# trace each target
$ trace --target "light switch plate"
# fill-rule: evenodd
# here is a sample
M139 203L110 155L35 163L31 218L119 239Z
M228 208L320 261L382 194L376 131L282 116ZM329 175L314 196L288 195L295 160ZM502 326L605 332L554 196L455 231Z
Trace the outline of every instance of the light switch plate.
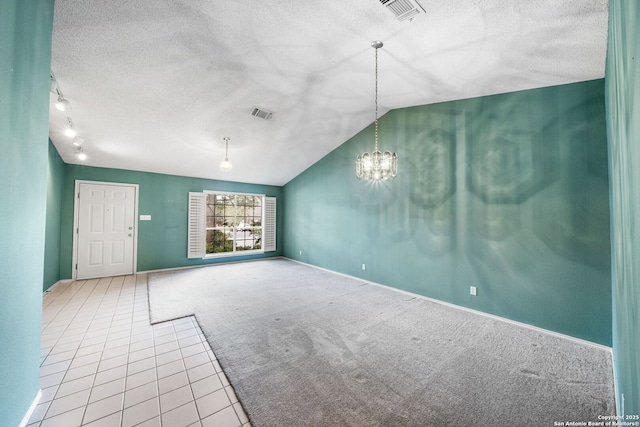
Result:
M143 221L150 221L151 219L151 215L140 215L140 220Z

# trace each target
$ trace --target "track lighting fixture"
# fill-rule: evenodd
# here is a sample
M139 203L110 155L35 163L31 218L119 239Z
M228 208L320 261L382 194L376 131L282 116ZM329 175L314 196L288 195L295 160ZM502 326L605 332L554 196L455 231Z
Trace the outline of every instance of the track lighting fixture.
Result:
M72 139L72 144L75 148L74 155L79 161L84 161L88 158L82 146L84 139L78 136L78 133L70 116L71 105L68 99L65 98L58 84L53 71L50 72L51 81L51 92L57 94L57 100L54 105L55 105L56 109L64 113L67 122L63 130L64 135Z

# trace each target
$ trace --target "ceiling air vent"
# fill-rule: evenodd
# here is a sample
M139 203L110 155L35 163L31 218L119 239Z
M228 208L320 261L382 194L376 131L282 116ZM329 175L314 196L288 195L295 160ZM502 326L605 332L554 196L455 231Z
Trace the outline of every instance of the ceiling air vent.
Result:
M425 12L421 5L414 0L379 0L384 6L394 14L399 21L405 21L403 20L411 19L420 13Z
M268 120L272 118L274 113L270 111L257 107L253 107L250 113L252 116L266 120Z

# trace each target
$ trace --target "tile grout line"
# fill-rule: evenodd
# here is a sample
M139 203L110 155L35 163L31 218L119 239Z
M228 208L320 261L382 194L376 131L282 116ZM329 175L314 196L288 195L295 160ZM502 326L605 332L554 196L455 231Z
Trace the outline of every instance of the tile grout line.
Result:
M194 383L215 377L224 392L226 406L208 415L206 419L231 407L234 415L233 424L245 427L251 425L247 422L243 423L238 411L227 387L232 387L223 371L216 368L216 358L195 316L187 316L177 323L175 319L153 325L150 321L148 290L148 276L144 274L109 277L73 282L46 295L53 300L42 310L45 323L41 329L41 335L50 335L55 338L46 355L42 358L41 367L51 355L50 351L57 346L78 343L70 347L74 355L61 361L52 361L50 365L69 361L69 365L59 372L46 375L62 375L59 379L53 378L47 389L55 387L49 395L42 416L28 425L32 427L39 426L48 420L74 412L73 419L79 414L78 425L87 425L104 419L118 414L120 427L125 426L125 398L131 375L149 370L144 363L132 371L131 364L152 358L154 379L131 389L143 387L153 382L154 397L135 403L131 408L154 399L158 411L156 416L135 421L136 425L153 421L160 426L165 425L161 400L157 346L175 341L176 348L167 352L178 350L174 356L180 358L164 364L179 362L186 379L186 383L189 387L184 396L189 401L173 408L168 400L167 413L192 404L196 411L189 410L189 415L198 419L189 425L202 425L203 419L195 396ZM124 376L114 380L105 376L101 384L97 385L100 367L104 361L125 355ZM74 385L65 388L65 396L57 396L70 370L87 366L96 363L95 372L88 375L79 370L80 377L69 379L66 384L92 375L89 388L83 382L77 391ZM86 420L90 408L92 416L102 413L93 405L120 395L119 409L95 419ZM55 401L77 393L87 393L86 399L61 402L56 409L65 411L47 417ZM174 336L171 340L158 344L158 338L169 334L156 335L157 326L163 325ZM96 388L122 379L122 392L111 394L118 389L117 385L112 389L101 389L96 396ZM115 349L126 346L126 353L122 354L103 359L107 350ZM188 371L209 364L216 375L196 371L191 377ZM140 354L141 359L131 362L133 348L134 352L150 349L151 356ZM97 362L86 362L94 358L84 359L79 366L71 367L76 360L99 353ZM126 345L119 345L114 342L126 339ZM47 327L59 331L46 334ZM68 410L82 400L83 405ZM92 403L91 397L104 396ZM198 356L188 363L187 358ZM105 367L104 372L116 367ZM218 389L199 397L215 393ZM61 350L53 355L65 353ZM134 344L134 330L137 338ZM89 351L80 353L85 348Z
M217 361L217 358L213 352L210 345L206 339L202 330L195 316L190 316L193 326L197 329L200 342L205 348L205 353L209 362L213 366L215 374L222 386L222 390L223 390L227 399L230 404L230 406L233 410L239 424L242 426L243 424L240 419L240 417L228 392L225 383L228 384L228 387L232 387L226 375L222 369L220 369L221 372L215 367L214 360ZM219 412L220 412L228 407L225 407L207 416L210 417ZM211 351L211 355L213 355L213 361L208 351ZM224 377L224 381L221 377L221 373ZM200 418L201 420L204 418ZM215 392L210 393L211 394Z
M91 324L95 321L96 317L100 312L100 306L105 302L105 297L110 291L113 292L113 286L116 281L114 277L110 277L108 283L104 283L103 289L101 292L102 297L99 302L96 301L97 305L97 309L89 321L88 328L90 328ZM57 416L81 408L83 408L81 420L82 426L84 419L95 384L95 380L99 372L97 370L96 373L92 374L94 377L90 387L86 388L82 390L78 391L78 393L85 390L89 390L89 394L87 396L87 402L83 406L66 411L56 415ZM84 307L87 302L92 296L96 296L95 293L97 287L104 278L101 278L91 290L84 298L84 300L79 310L79 311ZM117 307L117 301L116 306L113 308L114 312L111 316L108 328L104 328L110 330L113 325L115 317L115 311ZM119 285L118 301L121 295L124 283ZM108 340L108 336L109 332L107 332L107 336L104 343L103 348L100 352L102 357L104 351L104 347ZM75 313L77 314L70 320L69 324L72 324L77 317L79 313ZM89 331L87 330L84 334L85 337L81 340L81 344L84 339ZM98 361L98 367L103 358ZM105 399L104 398L92 403L95 403ZM78 378L79 379L89 376L88 375ZM78 347L76 353L82 347ZM63 380L58 387L64 383ZM45 417L42 421L47 419L45 413ZM55 395L52 402L56 399ZM72 360L76 358L75 354ZM111 397L110 395L105 398ZM91 421L97 421L99 419ZM71 381L78 380L75 379ZM66 377L66 371L65 374Z
M109 332L113 324L115 316L115 311L108 326L107 338L105 338L105 342L102 348L100 360L96 363L98 363L91 386L89 389L89 394L87 397L87 401L84 406L82 416L80 419L80 426L84 425L84 420L94 388L96 379L99 372L100 363L102 362L102 356L104 352L106 344L108 340ZM113 283L115 278L112 277L104 292L103 297L101 300L100 304L104 301L104 297L106 296L110 289ZM100 305L99 305L91 321L95 320L95 316L100 312ZM122 289L122 285L120 291L118 295L118 300Z
M188 370L184 361L185 359L182 347L180 345L180 340L177 335L175 328L175 324L171 321L172 328L176 334L176 341L178 345L178 349L180 353L183 368L189 384L189 392L196 410L200 424L203 418L200 414L200 411L196 402L196 399L193 391L191 379L190 380ZM188 401L185 405L190 403ZM178 408L173 408L176 409Z
M148 400L155 399L158 407L158 419L161 427L162 425L159 388L158 369L156 357L157 356L155 342L155 335L153 331L153 326L150 330L151 340L151 348L153 349L154 375L155 378L154 383L156 394L154 398ZM134 275L134 288L138 288L138 279L141 278L139 275ZM121 427L123 426L124 420L124 400L123 403L123 407L121 419ZM134 294L134 308L133 312L135 315L135 304L137 296L137 289L135 289ZM125 395L127 390L126 386L128 381L125 378ZM153 417L148 419L140 422L146 422L154 418ZM146 287L146 274L144 277L144 284ZM140 402L132 406L133 407L144 402ZM132 329L133 327L133 319L132 321ZM147 302L147 308L148 306L148 300ZM132 318L134 317L132 313ZM127 370L128 372L128 365Z
M85 339L87 332L85 331L82 339L79 346L75 349L73 358L70 360L72 361L67 369L65 369L64 374L56 386L57 387L56 392L53 397L49 405L42 418L41 423L45 421L58 392L60 387L64 383L64 379L69 371L71 365L75 359L78 351L83 340ZM74 315L69 319L68 324L64 331L67 331L69 327L77 317L81 309L86 303L90 296L96 289L100 281L101 280L96 280L95 285L91 289L90 293L85 297L82 303ZM82 287L85 286L88 281L86 281L80 285L79 288L61 309L54 318L59 314L61 310L65 307L72 298L76 296ZM86 411L86 407L91 393L90 391L83 409ZM58 416L76 409L75 407L74 409L57 414L54 416ZM102 302L107 291L106 288L100 300ZM92 322L98 312L97 310L92 318ZM95 376L93 382L92 380L92 385L89 390L93 389L93 384L95 380ZM61 339L65 332L63 332L57 342ZM57 343L51 348L53 349ZM112 277L109 282L113 279ZM83 418L84 416L84 411L83 412ZM63 292L67 290L65 289Z
M127 285L127 279L131 275L123 276L123 278L120 287L117 300L113 309L113 315L109 327L110 331L116 318L116 314L120 300ZM81 425L86 425L84 420L88 406L110 398L116 395L103 397L103 398L90 403L88 402L84 410ZM122 393L122 399L120 413L120 424L122 424L122 420L124 409L124 394L126 390L126 373L125 375L125 386ZM128 367L128 362L130 350L130 343L131 331L133 323L133 311L131 317L131 325L129 329L129 343L127 346L127 360L126 364ZM117 412L107 414L101 417L91 421L89 423L95 422L110 416ZM93 393L95 381L95 378L94 378L89 397L89 402ZM110 360L100 358L98 369L103 360ZM106 291L107 293L113 283L110 283ZM108 340L109 332L105 343L105 347ZM99 371L97 371L96 378L99 373ZM109 384L107 381L104 385ZM117 379L112 381L119 381Z
M78 289L66 300L62 306L60 306L56 312L49 321L45 327L41 327L41 336L45 332L46 328L50 326L60 314L67 306L77 294L83 286L85 286L88 281L84 281L82 285L78 286ZM78 312L81 308L81 306L72 317L68 320L64 330L60 334L60 335L53 346L50 348L53 349L60 339L64 334L64 333L73 322L73 319L77 316ZM66 288L61 292L66 292L68 288ZM96 280L96 285L98 283Z

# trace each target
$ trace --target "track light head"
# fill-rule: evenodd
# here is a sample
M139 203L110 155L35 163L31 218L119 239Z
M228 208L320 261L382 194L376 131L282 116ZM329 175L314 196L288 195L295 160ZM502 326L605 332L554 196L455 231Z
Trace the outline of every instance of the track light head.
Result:
M65 98L60 95L55 105L55 106L58 110L63 112L72 110L71 109L71 105L69 101Z
M79 148L75 153L75 155L78 160L83 161L87 159L87 155L86 154L82 148Z
M77 132L74 128L70 127L68 127L64 130L64 134L69 137L73 139L76 135L77 137Z
M74 125L70 117L67 117L67 125L64 130L64 134L69 137L71 138L75 138L76 137L78 133L74 126Z

